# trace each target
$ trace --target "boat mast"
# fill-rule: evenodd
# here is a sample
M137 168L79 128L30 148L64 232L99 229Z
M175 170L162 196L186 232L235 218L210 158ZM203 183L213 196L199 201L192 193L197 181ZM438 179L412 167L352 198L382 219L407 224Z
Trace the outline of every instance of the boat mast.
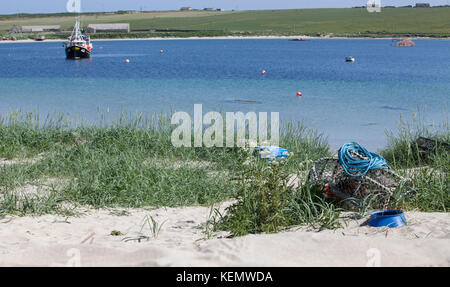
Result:
M78 13L77 14L77 16L75 18L76 22L75 23L74 28L72 32L71 39L75 39L78 40L82 37L80 25L80 15L81 11L80 6L81 8L81 3L79 3L79 7L74 12Z
M78 16L76 17L76 21L74 27L74 28L71 35L71 39L79 39L80 35L81 37L80 24L80 17Z

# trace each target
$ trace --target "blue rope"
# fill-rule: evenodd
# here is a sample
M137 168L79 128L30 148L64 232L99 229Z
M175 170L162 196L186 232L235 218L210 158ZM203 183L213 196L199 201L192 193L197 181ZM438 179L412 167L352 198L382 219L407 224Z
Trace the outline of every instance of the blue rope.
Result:
M339 161L343 168L349 176L355 177L359 177L365 175L369 170L378 169L387 169L389 168L384 158L379 155L375 153L371 153L357 143L354 142L344 144L339 150L338 153ZM368 158L368 160L355 158L350 153L350 151L354 151L363 156Z

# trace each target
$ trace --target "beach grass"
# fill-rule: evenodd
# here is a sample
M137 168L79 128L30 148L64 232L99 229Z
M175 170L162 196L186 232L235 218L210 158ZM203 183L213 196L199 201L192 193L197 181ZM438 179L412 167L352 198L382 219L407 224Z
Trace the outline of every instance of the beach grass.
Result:
M304 225L319 229L339 227L341 223L339 214L346 209L346 203L323 198L323 187L309 185L306 181L306 176L313 162L323 157L333 156L325 137L300 123L288 122L281 124L279 145L292 151L286 162L270 164L253 156L251 148L187 147L175 148L171 142L172 127L170 114L159 114L147 115L122 112L112 119L99 112L98 122L90 124L84 121L75 121L62 114L57 114L41 117L38 113L17 111L8 113L0 117L0 217L10 214L19 215L61 214L68 216L79 214L79 207L98 208L134 208L145 207L212 206L224 202L232 202L225 213L215 212L207 224L207 230L227 230L233 236L262 232L275 232L299 225ZM450 207L449 184L450 157L447 149L438 149L426 154L419 152L415 141L418 136L427 136L449 142L448 121L431 131L416 116L414 125L401 120L398 132L388 132L389 144L381 153L394 171L409 179L412 185L400 185L393 193L388 207L406 210L435 211L448 211ZM358 208L361 214L380 207L369 199Z
M136 120L125 123L120 120L117 124L107 127L90 127L66 128L62 122L39 126L37 122L38 117L27 115L21 119L8 120L9 124L1 126L1 157L17 159L15 164L3 164L0 187L18 188L31 181L53 177L70 179L61 192L65 200L95 207L116 206L132 207L149 206L174 206L200 204L207 204L226 199L233 189L224 177L209 176L210 168L201 168L177 167L170 164L170 160L196 158L195 151L186 150L175 150L170 143L170 122L163 123L155 122L145 127L144 121ZM21 165L20 159L44 153L41 159ZM169 159L164 165L158 163L158 158ZM157 120L167 120L163 118Z
M441 211L448 212L450 208L450 149L447 147L436 148L428 151L424 151L419 148L416 140L420 137L424 137L443 142L450 143L450 130L447 118L437 125L431 126L426 124L420 112L413 113L411 119L400 118L398 125L398 132L388 131L388 147L380 153L385 157L390 166L401 175L411 180L413 186L401 185L393 195L393 206L397 208L409 210L413 209L423 211Z
M331 229L341 226L340 217L340 209L324 199L321 188L302 183L298 186L289 181L292 176L289 172L288 164L275 162L269 164L264 161L247 156L243 164L244 168L239 170L238 189L235 198L235 203L228 207L223 214L216 209L214 214L207 224L211 225L210 229L215 231L224 230L228 231L231 237L264 232L269 233L275 233L291 227L300 225L318 229Z
M396 131L387 131L388 145L386 149L382 153L385 158L396 168L412 168L422 166L427 164L441 167L444 166L440 159L447 151L444 149L439 149L435 150L430 153L421 152L416 141L419 137L431 138L443 142L450 142L450 127L444 113L444 120L440 123L430 125L425 123L425 121L422 117L422 111L412 113L410 120L400 116L398 123L398 127Z
M1 213L15 213L20 215L49 212L48 209L30 208L21 204L24 201L32 201L34 206L45 199L55 202L63 202L96 208L109 207L179 206L200 205L210 205L232 198L237 191L237 186L232 178L238 169L240 157L240 148L175 148L171 142L171 133L174 127L170 122L170 116L161 114L146 116L141 114L131 115L123 112L107 124L104 115L99 115L99 123L92 125L75 123L63 115L57 114L41 118L38 113L18 111L5 114L0 120L0 189L2 193ZM295 156L288 168L295 171L305 159L312 160L329 154L328 146L323 138L299 124L296 126L288 125L282 133L282 143L294 151ZM48 184L48 179L61 179L61 184L51 193L35 191ZM11 197L15 191L25 190L20 197Z
M342 226L341 212L344 210L356 212L358 218L365 216L372 210L385 208L431 212L448 212L450 205L450 150L443 148L436 149L425 153L420 151L416 141L418 137L425 136L448 143L450 139L448 121L445 120L431 131L427 126L424 119L420 117L420 113L413 113L412 120L408 121L400 118L398 131L388 131L389 146L381 152L392 169L408 181L399 183L396 189L392 191L387 202L381 199L375 194L370 194L360 201L358 206L351 205L348 200L325 199L323 195L324 190L323 186L312 185L305 181L301 181L296 185L292 184L289 166L289 159L284 163L270 165L252 158L246 157L244 168L239 171L240 175L238 187L238 191L235 196L235 203L228 207L223 214L216 209L214 214L208 223L207 230L225 230L230 232L230 236L240 236L248 234L265 232L270 233L277 232L296 226L308 226L315 229L332 229ZM316 155L322 139L316 135L310 137L308 141L313 140L314 151L306 149L299 161L303 164L297 167L309 166L310 161L307 155ZM288 135L302 135L301 131L297 131ZM291 144L302 141L291 139ZM299 173L301 168L296 168Z

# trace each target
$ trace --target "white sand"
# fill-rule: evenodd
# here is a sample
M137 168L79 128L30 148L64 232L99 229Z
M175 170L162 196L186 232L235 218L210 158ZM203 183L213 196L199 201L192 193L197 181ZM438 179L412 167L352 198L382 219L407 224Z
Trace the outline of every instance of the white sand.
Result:
M131 41L162 40L203 40L226 39L232 40L247 39L292 39L296 38L313 39L321 39L326 37L318 37L304 36L300 35L298 36L217 36L201 37L197 36L187 37L160 37L138 38L131 38L95 39L95 36L91 38L93 43L97 42L110 41ZM30 39L22 39L24 40L9 41L11 40L1 41L0 40L0 44L15 43L34 43L57 42L63 42L67 40L63 39L47 39L44 41L37 41ZM341 38L344 39L350 39L348 38Z
M409 212L405 214L409 224L407 227L394 228L387 231L383 228L374 228L359 225L365 220L350 220L347 227L335 230L316 231L300 229L274 234L251 235L231 239L225 238L223 232L206 241L203 225L209 214L209 208L201 207L187 207L150 210L140 209L130 210L131 214L126 216L113 215L109 210L88 211L87 215L67 218L51 215L36 217L7 217L0 220L0 266L208 266L363 266L370 265L393 266L450 266L450 215L446 213L427 213ZM145 226L141 233L151 236L149 240L124 242L122 238L139 236L144 217L151 215L162 227L157 237L153 238L149 227ZM120 231L126 235L110 236L112 230Z
M200 37L196 36L188 37L161 37L139 38L132 38L102 39L95 39L95 36L91 39L93 43L97 42L110 41L139 41L158 40L156 41L165 40L215 40L219 39L226 40L232 40L259 39L293 39L298 38L319 40L320 39L376 39L383 40L398 39L388 37L384 38L366 37L334 37L326 36L320 37L299 35L297 36L277 36L220 36ZM0 41L0 44L17 43L34 43L57 42L64 42L67 40L61 39L48 39L44 41L37 41L30 39L24 39L26 40L6 41ZM450 37L435 38L427 37L414 37L410 39L416 40L420 39L429 40L450 40Z

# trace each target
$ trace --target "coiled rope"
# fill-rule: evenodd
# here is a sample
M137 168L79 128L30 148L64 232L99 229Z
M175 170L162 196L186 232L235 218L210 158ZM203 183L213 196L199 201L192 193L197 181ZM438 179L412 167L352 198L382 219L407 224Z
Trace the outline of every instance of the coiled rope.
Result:
M389 168L384 158L377 154L369 152L362 146L355 142L345 144L339 149L338 154L340 164L348 175L354 177L360 177L366 174L369 170L378 169L387 169Z

